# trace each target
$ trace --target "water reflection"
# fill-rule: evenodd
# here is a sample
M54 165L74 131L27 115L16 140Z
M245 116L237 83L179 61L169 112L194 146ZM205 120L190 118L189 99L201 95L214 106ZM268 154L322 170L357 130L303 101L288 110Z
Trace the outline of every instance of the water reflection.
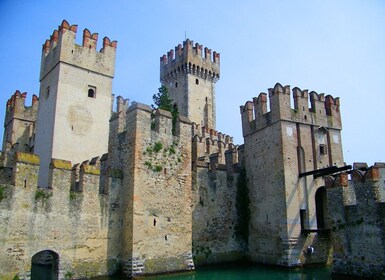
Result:
M267 280L326 280L331 279L329 269L324 267L317 267L293 270L267 266L253 265L229 265L223 266L215 266L200 268L194 272L163 275L151 276L143 278L146 280L209 280L215 279L216 280L250 280L248 279ZM116 276L112 277L105 277L93 278L93 280L119 280L126 279Z

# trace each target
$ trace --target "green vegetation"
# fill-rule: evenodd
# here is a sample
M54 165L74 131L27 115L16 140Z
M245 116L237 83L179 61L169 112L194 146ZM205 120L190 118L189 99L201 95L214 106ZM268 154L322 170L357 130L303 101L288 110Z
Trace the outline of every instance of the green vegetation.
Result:
M5 187L4 186L0 186L0 203L6 196L5 191Z
M177 162L181 162L181 158L178 155L174 157L171 155L176 155L177 151L176 146L177 148L178 144L175 140L172 145L168 147L164 147L162 141L158 141L153 144L154 145L149 145L143 153L143 155L145 155L152 156L150 155L156 154L162 151L162 154L165 159L161 160L161 164L154 164L158 162L155 155L151 158L150 159L145 161L144 164L147 168L155 172L159 172L163 170L163 168L162 164L166 164L168 162L172 167L173 163L169 160L173 159L177 161Z
M249 234L250 210L250 205L249 190L247 185L246 174L244 167L240 172L237 184L236 201L237 218L237 222L235 226L235 230L236 240L243 242L247 247Z
M340 220L337 221L337 225L332 227L333 232L338 231L345 229L347 227L352 227L357 226L363 223L365 219L361 218L355 221L351 221L346 223L342 223L342 221Z
M69 196L70 200L75 200L77 196L77 193L74 191L70 191Z
M73 278L74 274L71 272L67 271L64 276L64 279L68 279L69 280Z
M165 110L171 112L172 118L172 134L175 135L176 133L176 124L179 113L177 105L174 103L173 105L173 99L171 99L168 93L168 89L163 85L159 88L158 89L158 93L153 95L153 99L154 103L152 106L153 109L160 109ZM152 127L153 129L153 125L152 123Z
M52 196L52 192L49 192L44 189L38 188L36 191L35 196L35 200L39 200L40 199L44 201L48 199Z
M159 172L163 170L161 169L163 169L161 165L155 165L153 169L151 169L155 172Z
M157 143L156 141L153 148L154 152L158 152L162 150L163 146L163 145L159 140Z
M148 161L145 161L144 165L145 163L145 167L146 166L150 169L152 169L152 163Z
M200 254L204 254L207 259L212 253L211 249L209 247L205 247L200 245L194 245L193 243L193 254L196 255L192 258L195 258L195 256Z

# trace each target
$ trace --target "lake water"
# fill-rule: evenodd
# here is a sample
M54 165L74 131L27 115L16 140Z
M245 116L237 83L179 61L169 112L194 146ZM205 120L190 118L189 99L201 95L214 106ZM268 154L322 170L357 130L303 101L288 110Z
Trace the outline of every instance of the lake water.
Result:
M211 266L199 268L193 272L151 276L143 278L146 280L152 280L156 279L163 280L242 280L256 279L259 280L325 280L332 279L330 275L330 269L323 267L316 267L300 269L285 269L277 267L256 265L222 265L220 266ZM91 278L94 280L121 280L126 279L116 276L112 276L110 277L105 277Z

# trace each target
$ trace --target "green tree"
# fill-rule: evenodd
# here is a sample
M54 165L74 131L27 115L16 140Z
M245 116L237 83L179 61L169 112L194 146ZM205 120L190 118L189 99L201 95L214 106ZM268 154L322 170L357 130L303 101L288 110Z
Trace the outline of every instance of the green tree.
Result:
M154 103L155 104L151 105L153 109L161 109L172 112L173 108L173 99L169 97L168 90L166 87L167 86L162 85L159 89L158 87L158 93L153 95L153 99Z
M178 108L176 104L173 104L173 99L169 96L167 87L163 85L159 88L158 89L158 93L153 95L153 99L154 103L155 104L151 105L153 109L160 109L165 110L171 112L172 116L172 132L174 136L176 132L176 124L177 118L179 114Z

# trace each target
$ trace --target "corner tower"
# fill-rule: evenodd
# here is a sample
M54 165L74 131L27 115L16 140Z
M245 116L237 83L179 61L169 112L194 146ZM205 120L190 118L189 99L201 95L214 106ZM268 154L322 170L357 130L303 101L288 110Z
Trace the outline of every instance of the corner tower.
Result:
M218 80L220 75L220 54L202 46L197 43L194 45L193 41L187 40L183 42L183 47L180 43L174 50L171 50L160 58L160 82L167 87L170 96L178 107L180 113L188 117L192 122L215 130L216 124L215 99L215 84Z
M40 99L37 120L37 126L35 146L35 153L40 156L41 164L39 179L39 186L46 186L50 158L58 158L77 163L107 152L108 145L109 120L111 115L112 99L112 82L114 74L115 55L117 44L116 40L112 42L105 36L103 40L103 46L100 51L96 51L98 36L97 32L92 34L86 28L83 32L82 45L77 45L75 41L77 30L77 25L70 25L64 20L59 27L43 45L40 78Z

